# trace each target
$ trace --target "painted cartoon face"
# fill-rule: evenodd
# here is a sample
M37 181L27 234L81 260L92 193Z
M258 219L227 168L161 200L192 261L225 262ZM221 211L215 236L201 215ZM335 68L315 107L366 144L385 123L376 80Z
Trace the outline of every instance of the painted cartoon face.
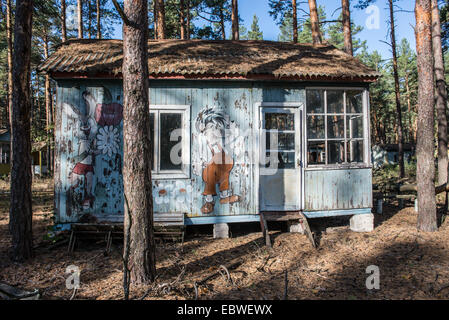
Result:
M223 137L223 133L221 129L221 128L212 123L208 123L204 132L204 134L209 144L222 144Z

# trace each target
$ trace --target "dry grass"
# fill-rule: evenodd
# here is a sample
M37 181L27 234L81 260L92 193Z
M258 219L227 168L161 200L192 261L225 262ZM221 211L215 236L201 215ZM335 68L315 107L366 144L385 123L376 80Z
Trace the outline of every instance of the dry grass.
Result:
M156 283L149 287L131 288L131 298L137 299L148 293L147 299L195 299L194 283L205 279L214 274L218 274L198 287L199 299L281 299L284 295L284 273L288 270L288 299L449 299L449 223L444 223L438 233L429 234L417 232L416 227L417 215L411 207L401 211L391 204L386 207L384 216L378 218L376 230L369 234L359 234L343 230L322 235L320 250L314 250L304 235L273 232L274 249L265 248L259 231L224 240L214 240L207 236L190 238L183 244L162 244L157 247L157 269L158 277ZM66 253L66 245L49 250L50 244L42 239L51 223L52 200L51 191L42 189L45 183L35 190L34 223L35 258L23 264L12 263L8 257L9 239L8 230L8 197L2 193L0 200L0 281L27 289L39 288L45 299L69 299L73 292L65 288L65 268L70 265L77 265L81 270L81 288L76 294L75 299L122 299L122 285L121 242L115 243L109 257L103 254L104 244L85 244L71 256ZM372 291L366 289L366 268L372 264L380 267L381 289ZM231 282L217 272L221 265L230 266Z

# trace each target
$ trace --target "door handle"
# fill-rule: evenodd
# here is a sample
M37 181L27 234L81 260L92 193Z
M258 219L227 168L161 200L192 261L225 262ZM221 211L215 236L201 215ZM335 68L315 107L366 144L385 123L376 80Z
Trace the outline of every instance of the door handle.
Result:
M297 162L297 166L301 168L303 167L303 165L302 160L298 159Z

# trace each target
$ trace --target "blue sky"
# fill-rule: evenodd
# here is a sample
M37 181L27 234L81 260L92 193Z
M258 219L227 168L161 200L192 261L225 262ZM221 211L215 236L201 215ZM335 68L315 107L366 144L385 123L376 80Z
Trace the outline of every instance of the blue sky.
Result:
M389 46L381 41L389 41L388 34L388 25L389 13L386 0L377 0L376 4L379 14L379 28L374 28L368 29L367 24L374 11L370 15L365 10L355 9L354 6L357 0L352 0L352 19L353 23L363 26L364 30L357 36L363 40L367 40L367 43L369 51L378 50L384 58L390 58L391 54ZM239 13L245 25L249 30L255 13L259 18L259 25L264 34L264 39L277 41L279 33L279 27L269 15L269 9L268 0L239 0ZM411 44L411 48L415 49L415 39L413 27L415 25L414 8L414 1L408 0L398 0L396 3L396 18L397 28L396 33L398 44L402 38L407 38ZM340 12L341 0L317 0L317 4L325 7L327 18L330 20L338 18ZM121 38L122 34L121 26L118 25L115 32L114 37ZM306 1L299 1L301 8L308 12L308 6ZM228 34L230 31L230 25L228 25ZM305 13L299 12L300 17Z

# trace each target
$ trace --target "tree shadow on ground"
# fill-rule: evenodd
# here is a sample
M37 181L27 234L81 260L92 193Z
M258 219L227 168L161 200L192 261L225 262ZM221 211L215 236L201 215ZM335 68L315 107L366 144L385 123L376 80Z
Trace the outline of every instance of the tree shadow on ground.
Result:
M292 261L287 270L289 279L288 294L288 299L378 299L396 299L445 298L449 297L449 292L442 292L443 284L435 282L435 271L430 267L448 259L448 253L437 246L432 244L422 244L404 241L392 244L381 250L378 254L362 257L349 256L341 257L338 263L340 272L331 274L319 274L320 277L313 276L314 281L310 282L310 276L316 274L318 270L307 270L302 267L307 264L307 259L320 254L320 250L313 252L304 260L304 256L298 256L296 261ZM224 292L213 294L207 299L233 299L245 296L254 299L283 299L285 290L284 272L278 272L270 275L261 275L262 280L240 288L230 288ZM370 275L366 269L371 266L379 267L380 290L368 290L367 285L367 280ZM420 273L413 272L412 267L416 267L418 265Z

